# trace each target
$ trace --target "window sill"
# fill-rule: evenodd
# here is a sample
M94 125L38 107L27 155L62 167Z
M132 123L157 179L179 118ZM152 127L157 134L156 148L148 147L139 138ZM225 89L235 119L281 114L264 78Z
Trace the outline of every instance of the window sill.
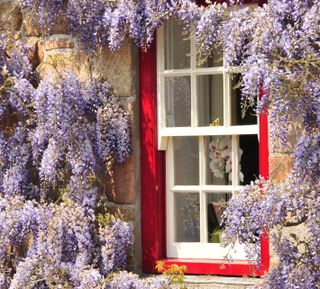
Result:
M263 265L259 268L249 263L249 261L236 260L231 263L222 263L225 262L221 260L207 259L196 259L169 258L157 260L159 262L163 262L167 265L175 264L180 266L184 265L188 268L186 274L193 274L198 275L209 274L213 275L236 276L243 276L260 277L265 275L267 270L265 270Z

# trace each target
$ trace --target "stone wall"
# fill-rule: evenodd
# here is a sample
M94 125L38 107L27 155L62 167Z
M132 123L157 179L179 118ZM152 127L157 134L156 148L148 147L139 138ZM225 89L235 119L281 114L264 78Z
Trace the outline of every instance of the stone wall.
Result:
M292 169L294 156L293 153L298 140L302 133L302 129L298 123L292 123L289 128L288 135L288 139L287 143L285 147L275 147L272 145L272 141L270 138L269 145L269 167L270 179L277 183L284 181Z
M92 75L100 75L113 86L123 105L130 113L132 120L132 131L133 153L124 165L115 165L113 174L106 177L106 193L108 197L110 210L116 215L132 224L134 231L134 245L132 253L131 268L136 271L141 270L140 209L140 178L139 145L138 70L138 49L128 39L118 51L112 53L106 48L100 49L93 53L86 52L77 39L69 35L67 26L63 19L58 21L53 33L49 35L42 35L37 23L28 19L10 0L0 0L0 33L10 34L12 38L18 41L22 40L33 48L30 56L34 68L42 78L46 75L56 75L72 69L82 80L89 80Z
M269 174L270 178L273 182L278 183L284 182L292 170L294 162L294 150L297 143L303 132L302 128L299 121L295 123L290 124L288 131L288 139L285 147L274 147L270 138L269 143ZM289 237L292 233L297 235L301 240L307 238L307 229L304 224L298 224L300 225L284 228L281 232L283 237ZM272 267L276 267L279 261L275 253L271 242L270 247L271 256L270 265Z

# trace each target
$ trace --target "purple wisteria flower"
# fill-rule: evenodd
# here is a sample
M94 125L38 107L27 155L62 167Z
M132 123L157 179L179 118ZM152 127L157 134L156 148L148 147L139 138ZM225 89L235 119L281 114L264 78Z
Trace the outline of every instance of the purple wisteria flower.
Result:
M132 245L132 241L131 234L132 236L132 231L128 224L117 220L113 219L108 226L99 228L99 232L101 245L101 256L102 270L103 274L107 275L113 271L126 269L126 263L128 250L128 246Z

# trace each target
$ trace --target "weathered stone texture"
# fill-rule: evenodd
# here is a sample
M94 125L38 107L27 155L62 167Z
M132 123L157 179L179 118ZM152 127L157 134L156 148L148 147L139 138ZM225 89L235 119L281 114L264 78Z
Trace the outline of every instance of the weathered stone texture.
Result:
M68 34L69 32L69 28L67 23L65 19L61 18L58 18L56 24L52 30L48 31L45 30L47 29L41 29L41 28L37 20L33 17L32 16L25 13L23 16L22 30L25 36L36 36L34 37L47 36L57 34Z
M25 43L31 48L29 51L29 57L34 69L36 69L41 62L43 61L44 55L44 51L41 42L38 37L29 37L25 38Z
M74 41L71 37L64 35L56 37L50 37L47 41L43 41L45 50L48 51L56 49L71 49L75 47Z
M279 145L275 146L273 145L273 141L271 137L270 136L269 147L270 145L269 151L273 153L288 154L292 153L295 149L295 147L297 143L303 132L303 130L301 126L301 122L297 121L297 122L289 124L287 129L288 133L287 141L286 142L284 146Z
M22 15L20 9L16 7L13 7L11 3L5 2L1 2L0 0L0 31L9 32L15 32L19 30L20 30L22 22Z
M126 40L123 46L116 51L112 53L109 49L105 48L99 49L97 56L95 60L95 64L94 68L96 73L100 74L106 77L108 81L112 84L115 90L119 96L132 96L136 94L136 86L137 84L136 79L137 49L133 43L128 40Z
M70 32L70 30L67 22L65 18L59 17L61 18L58 18L55 26L53 30L50 34L69 34Z
M78 75L83 81L91 79L90 78L91 71L90 66L90 62L88 56L85 52L81 50L65 49L53 49L55 50L45 51L44 56L43 62L39 65L37 69L41 78L43 78L48 75L55 77L57 77L65 72L72 71Z
M135 158L132 154L126 163L115 166L115 202L119 204L135 204L135 194L136 192L135 187L136 179L135 181L136 173L134 168L135 162Z
M30 17L26 17L28 18L24 18L22 28L23 26L23 32L25 36L32 37L40 37L41 34L40 29L39 23L32 18Z
M124 164L116 165L114 167L115 194L115 202L121 204L134 204L136 201L136 193L139 189L139 173L140 169L139 164L139 157L138 153L139 149L139 125L137 116L138 112L137 111L135 98L126 98L121 100L121 102L124 107L129 113L131 118L131 122L132 126L131 129L133 152L129 159Z
M278 183L284 181L292 170L293 162L293 156L290 154L275 154L271 153L269 157L269 166L270 176L271 180Z
M111 214L112 214L116 217L121 219L125 221L133 221L135 218L135 206L133 205L121 205L113 203L109 203L108 206L108 208Z

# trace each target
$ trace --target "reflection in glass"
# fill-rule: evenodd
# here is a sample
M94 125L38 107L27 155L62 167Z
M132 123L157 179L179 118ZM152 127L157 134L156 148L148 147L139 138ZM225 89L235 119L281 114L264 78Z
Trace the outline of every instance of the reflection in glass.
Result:
M198 126L208 126L215 121L215 125L223 125L223 74L217 74L215 75L205 75L197 77L198 103Z
M207 162L207 179L205 183L215 185L230 185L232 182L232 141L230 136L213 136L206 138L207 158L206 156Z
M175 193L175 242L200 242L200 223L199 200L199 193Z
M166 123L166 127L187 127L191 126L191 99L190 78L188 75L183 77L169 77L165 78L165 101Z
M257 116L252 106L246 108L244 117L242 114L243 109L242 108L241 94L241 90L240 86L241 78L239 74L237 74L232 76L231 85L231 122L232 125L248 125L257 124Z
M222 49L220 48L215 48L211 53L211 54L206 60L200 58L204 56L198 55L197 63L198 61L198 67L202 68L213 67L222 67L223 65L223 58Z
M183 22L176 19L172 19L164 22L164 39L165 61L165 70L172 69L177 69L190 68L190 38L188 34L183 30Z
M221 218L228 201L231 199L232 194L230 193L208 193L206 196L207 210L208 238L208 242L211 243L220 243L222 238L223 230L223 226L222 228L221 223L222 219Z
M198 137L175 137L174 140L174 185L199 185L199 144Z
M257 135L243 135L239 137L240 146L241 152L242 150L241 165L241 169L243 174L243 178L244 179L240 180L241 185L251 184L249 183L259 177L259 163L258 144L258 140Z

